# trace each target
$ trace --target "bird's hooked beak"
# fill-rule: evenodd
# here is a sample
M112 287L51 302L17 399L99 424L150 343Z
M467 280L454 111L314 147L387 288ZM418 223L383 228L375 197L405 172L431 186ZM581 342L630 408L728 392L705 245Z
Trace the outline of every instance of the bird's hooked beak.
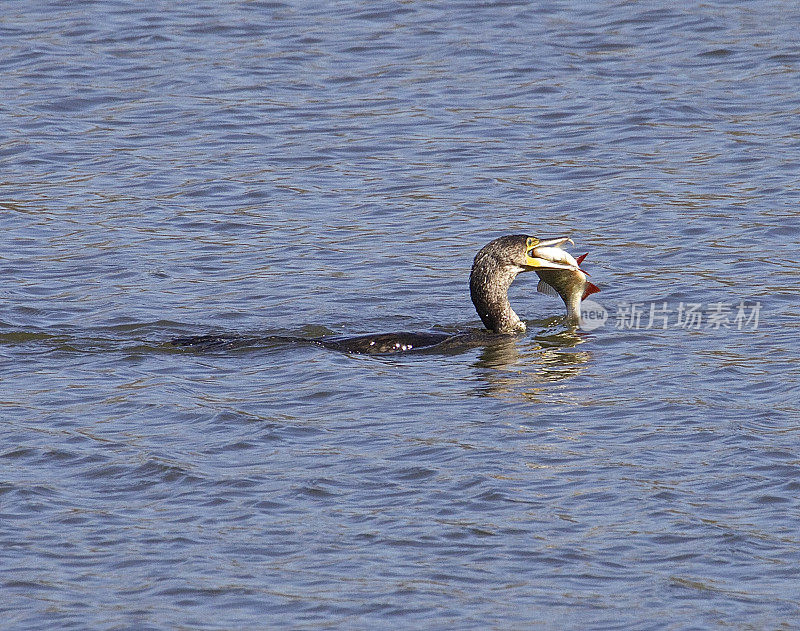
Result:
M528 237L526 245L525 262L525 266L528 270L547 269L577 270L581 268L571 264L557 261L544 257L542 252L536 251L540 248L558 248L562 245L568 242L573 243L571 239L567 237L545 240L540 240L535 237Z

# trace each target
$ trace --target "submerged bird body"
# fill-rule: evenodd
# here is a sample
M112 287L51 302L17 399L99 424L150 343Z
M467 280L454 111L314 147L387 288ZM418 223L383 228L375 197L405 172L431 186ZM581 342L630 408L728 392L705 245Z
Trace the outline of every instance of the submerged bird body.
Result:
M585 273L579 267L585 255L576 259L559 247L571 240L567 237L545 240L527 235L509 235L493 240L481 249L475 257L470 274L470 295L476 310L486 328L493 334L511 334L525 331L526 327L511 307L508 298L508 289L518 274L535 270L541 279L538 289L544 293L560 296L566 305L568 321L572 324L579 324L581 299L599 289L587 281ZM469 347L470 335L434 333L394 333L348 337L328 337L304 339L269 336L266 340L308 342L344 352L374 354L392 353L451 346L463 338ZM195 336L173 340L172 345L202 348L220 348L219 341L228 349L235 339L215 336ZM485 336L472 334L476 339L485 340Z
M315 343L326 348L345 352L367 354L387 354L423 350L439 346L448 341L457 338L458 334L450 334L438 332L417 333L413 332L399 332L393 333L338 337L327 337L314 339Z

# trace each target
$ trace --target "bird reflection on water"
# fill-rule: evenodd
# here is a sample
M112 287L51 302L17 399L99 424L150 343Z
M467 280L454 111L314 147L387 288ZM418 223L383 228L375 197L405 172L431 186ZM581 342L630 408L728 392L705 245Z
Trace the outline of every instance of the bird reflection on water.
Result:
M477 374L482 383L477 389L477 393L482 396L523 396L527 399L538 400L538 389L540 385L572 378L581 373L592 359L592 352L573 350L585 341L583 335L573 329L568 329L552 332L552 328L548 328L523 345L518 338L509 338L504 342L488 345L483 348L474 366L482 370ZM538 323L552 325L554 318L549 321Z

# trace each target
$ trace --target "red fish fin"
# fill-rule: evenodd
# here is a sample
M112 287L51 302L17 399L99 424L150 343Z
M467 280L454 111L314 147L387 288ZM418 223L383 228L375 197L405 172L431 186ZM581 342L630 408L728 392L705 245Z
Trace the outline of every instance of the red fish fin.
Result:
M585 253L585 254L579 256L576 260L578 265L581 265L584 260L588 254L589 253Z
M585 300L589 296L600 291L599 287L588 281L581 300Z

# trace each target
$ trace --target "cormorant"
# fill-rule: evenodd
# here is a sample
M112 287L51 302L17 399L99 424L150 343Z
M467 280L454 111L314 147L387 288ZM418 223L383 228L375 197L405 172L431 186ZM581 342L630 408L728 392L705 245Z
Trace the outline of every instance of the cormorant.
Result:
M561 297L567 309L567 321L572 325L580 324L580 300L600 289L588 281L580 265L586 255L575 259L560 247L571 240L567 237L543 240L527 235L509 235L491 241L478 252L474 260L470 276L470 295L477 312L488 331L495 335L519 333L527 328L510 306L507 293L511 284L519 273L535 271L540 278L538 292ZM210 349L255 345L261 342L306 342L345 352L375 354L394 353L462 345L471 346L486 340L488 333L483 336L471 334L450 334L439 332L419 333L399 332L345 337L295 338L276 336L260 338L242 338L212 335L177 338L171 341L171 345Z

